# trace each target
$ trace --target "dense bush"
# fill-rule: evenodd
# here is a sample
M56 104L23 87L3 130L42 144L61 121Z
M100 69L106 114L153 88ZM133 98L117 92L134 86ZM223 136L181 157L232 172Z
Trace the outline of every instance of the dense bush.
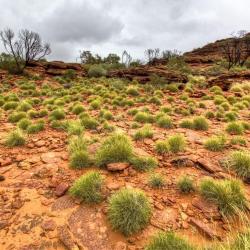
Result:
M91 77L99 77L106 76L107 72L101 65L93 65L89 68L88 72L88 76Z

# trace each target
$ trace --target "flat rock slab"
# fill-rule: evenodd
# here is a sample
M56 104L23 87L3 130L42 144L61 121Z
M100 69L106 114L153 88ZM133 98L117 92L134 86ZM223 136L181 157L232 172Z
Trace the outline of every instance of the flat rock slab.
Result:
M65 225L58 227L58 236L60 240L64 245L67 249L72 250L79 250L79 248L70 231L67 226L68 225Z
M61 159L60 154L55 152L46 152L48 153L43 153L41 156L41 158L42 162L47 163L58 163Z
M118 163L113 163L107 164L107 169L110 171L120 171L124 170L129 167L129 163L123 162L116 162Z
M210 239L214 239L221 240L221 237L207 225L202 222L202 221L192 218L191 218L189 222L189 223L197 228L199 232L205 236Z
M205 159L201 158L197 160L197 164L203 169L210 173L216 173L221 171L222 169L220 168L216 165Z
M75 238L77 238L77 242L78 242L84 247L89 250L112 250L113 248L111 245L108 235L107 228L100 212L96 212L96 208L82 205L82 206L72 213L68 221L70 230Z
M73 202L75 201L70 197L71 196L65 195L61 197L56 200L53 204L51 208L52 211L57 211L66 209L75 207L77 205Z

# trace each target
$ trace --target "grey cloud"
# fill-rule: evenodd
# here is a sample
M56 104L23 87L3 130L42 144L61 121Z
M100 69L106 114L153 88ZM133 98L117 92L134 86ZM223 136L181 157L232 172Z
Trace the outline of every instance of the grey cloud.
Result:
M233 31L243 29L250 30L250 20L249 18L250 0L214 0L172 0L100 0L96 1L86 0L53 0L34 1L28 0L0 0L0 18L0 29L8 26L16 30L23 28L28 28L39 32L43 39L51 43L52 51L51 59L75 60L79 50L86 49L91 50L95 53L105 55L111 52L115 52L121 54L124 49L130 52L134 58L143 58L145 49L158 47L161 49L177 49L183 51L191 50L192 48L199 47L209 42L228 36Z
M40 23L41 27L44 34L47 33L46 36L53 41L62 42L88 42L101 43L109 39L114 35L118 35L122 30L123 26L120 20L109 15L108 10L105 10L100 7L93 6L90 1L72 2L76 4L71 4L67 1L65 1L64 4L60 4L56 9L55 7L52 14L47 18L43 22L43 19Z

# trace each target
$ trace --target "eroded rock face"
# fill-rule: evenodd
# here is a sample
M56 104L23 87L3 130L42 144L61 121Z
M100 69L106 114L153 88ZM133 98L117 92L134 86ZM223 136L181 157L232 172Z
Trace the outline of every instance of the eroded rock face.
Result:
M153 73L159 76L164 78L167 82L175 82L186 83L188 80L186 76L181 74L179 74L173 71L169 71L165 66L151 66L145 65L147 66L142 66L133 68L117 70L110 71L108 74L108 77L114 77L125 78L131 80L135 79L141 83L145 83L149 81L150 81L150 77Z
M77 63L67 63L60 61L43 62L31 61L28 66L31 68L40 69L39 71L41 71L41 69L43 69L42 71L46 74L54 76L60 76L65 74L66 72L66 70L70 69L75 70L77 74L84 75L86 73L81 66L81 64Z

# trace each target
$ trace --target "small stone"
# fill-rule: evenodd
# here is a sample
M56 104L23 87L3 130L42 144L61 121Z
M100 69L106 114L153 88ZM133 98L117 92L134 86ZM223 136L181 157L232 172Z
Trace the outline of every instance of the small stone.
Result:
M120 171L124 170L129 167L129 164L125 162L119 162L115 163L111 163L107 165L107 169L110 171Z
M116 243L114 249L115 250L126 250L127 248L127 247L126 243L120 241Z
M55 195L58 197L62 196L66 193L69 188L69 185L68 184L63 182L64 183L60 183L56 188L55 191Z
M12 162L11 158L6 158L6 159L1 161L1 166L7 166L11 164Z
M0 175L0 181L4 181L5 179L6 178L2 175Z
M120 188L120 184L115 182L112 182L107 184L107 188L111 190L116 190Z
M56 225L55 221L51 219L51 220L44 221L41 226L43 230L48 231L54 231L56 227Z

